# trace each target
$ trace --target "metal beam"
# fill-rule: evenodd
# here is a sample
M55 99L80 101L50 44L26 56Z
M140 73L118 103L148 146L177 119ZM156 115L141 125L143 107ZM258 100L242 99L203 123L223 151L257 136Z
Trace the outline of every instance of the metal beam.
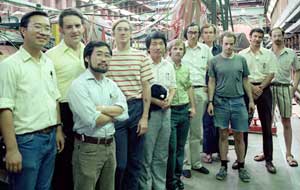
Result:
M55 12L59 12L59 10L57 9L45 6L40 5L42 4L33 3L22 0L3 0L3 2L5 2L13 4L18 6L22 6L32 8L39 10L45 10Z

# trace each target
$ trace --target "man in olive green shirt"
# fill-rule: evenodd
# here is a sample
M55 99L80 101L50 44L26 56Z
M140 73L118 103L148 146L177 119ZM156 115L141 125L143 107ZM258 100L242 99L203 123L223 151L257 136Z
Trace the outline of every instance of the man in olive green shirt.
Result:
M190 117L193 117L195 114L195 109L194 94L191 81L190 80L190 72L188 67L181 64L181 60L185 52L185 45L182 40L176 39L170 43L169 47L170 57L170 62L172 62L174 66L176 74L176 79L177 89L172 101L171 106L171 134L169 144L169 152L167 172L167 180L166 185L167 189L184 189L184 185L180 179L182 173L184 154L184 148L188 134L189 129L190 125Z

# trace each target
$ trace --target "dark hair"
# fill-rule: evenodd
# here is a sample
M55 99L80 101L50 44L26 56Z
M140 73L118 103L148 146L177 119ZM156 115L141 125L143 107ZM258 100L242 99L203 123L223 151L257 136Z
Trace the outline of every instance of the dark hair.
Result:
M217 27L213 24L210 24L208 23L204 25L203 25L200 30L200 34L202 34L204 29L212 27L215 35L217 31L216 28Z
M84 22L84 18L82 14L78 9L72 8L68 8L66 9L65 9L61 12L59 16L58 21L60 27L63 27L63 18L67 16L76 16L80 18L81 20L82 25Z
M152 39L162 39L164 43L166 49L167 45L167 40L165 34L159 31L153 31L155 32L150 32L152 33L148 34L145 41L147 50L149 49L151 42Z
M48 17L48 14L46 12L40 11L31 11L33 12L29 12L22 16L20 23L20 27L27 28L28 25L31 17L36 16L41 16Z
M251 28L250 35L251 37L254 32L263 34L264 36L264 32L263 29L259 28L253 28L252 30Z
M106 46L108 49L110 53L110 55L112 55L112 51L110 47L106 42L102 41L91 41L85 46L84 51L84 60L85 66L87 69L88 67L88 63L85 59L86 58L91 56L93 51L95 47L101 47Z
M223 41L224 37L230 38L234 38L234 45L236 42L236 35L232 32L226 31L223 33L222 34L220 37L220 43L223 44Z
M192 27L197 26L198 28L198 39L199 39L201 34L200 27L198 24L192 23L191 24L187 26L184 30L184 37L187 41L187 33L189 28Z
M285 32L282 28L278 27L274 27L276 28L272 28L269 33L270 36L272 36L272 32L275 30L280 30L283 36L284 36Z

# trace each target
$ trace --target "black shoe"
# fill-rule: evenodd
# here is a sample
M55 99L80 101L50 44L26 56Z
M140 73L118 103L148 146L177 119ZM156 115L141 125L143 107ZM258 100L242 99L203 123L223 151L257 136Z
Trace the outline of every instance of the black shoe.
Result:
M236 170L239 169L238 162L236 159L235 161L232 165L232 169Z
M191 170L183 170L182 175L186 178L191 178Z
M274 174L276 174L276 168L273 164L272 161L266 161L266 165L265 165L267 169L268 172Z
M209 170L206 168L202 166L203 167L201 167L197 169L192 169L194 170L204 174L209 174Z

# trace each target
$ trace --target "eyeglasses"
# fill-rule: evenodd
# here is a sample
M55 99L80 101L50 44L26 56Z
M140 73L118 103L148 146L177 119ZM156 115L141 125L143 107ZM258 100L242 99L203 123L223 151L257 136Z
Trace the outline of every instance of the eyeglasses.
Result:
M126 32L126 33L130 31L130 28L126 28L118 27L116 29L117 32L122 32L122 31Z
M187 34L190 35L197 35L198 33L198 31L188 31Z
M49 34L51 33L51 29L50 26L44 26L40 24L34 24L29 26L32 30L36 32L40 32L45 34Z

